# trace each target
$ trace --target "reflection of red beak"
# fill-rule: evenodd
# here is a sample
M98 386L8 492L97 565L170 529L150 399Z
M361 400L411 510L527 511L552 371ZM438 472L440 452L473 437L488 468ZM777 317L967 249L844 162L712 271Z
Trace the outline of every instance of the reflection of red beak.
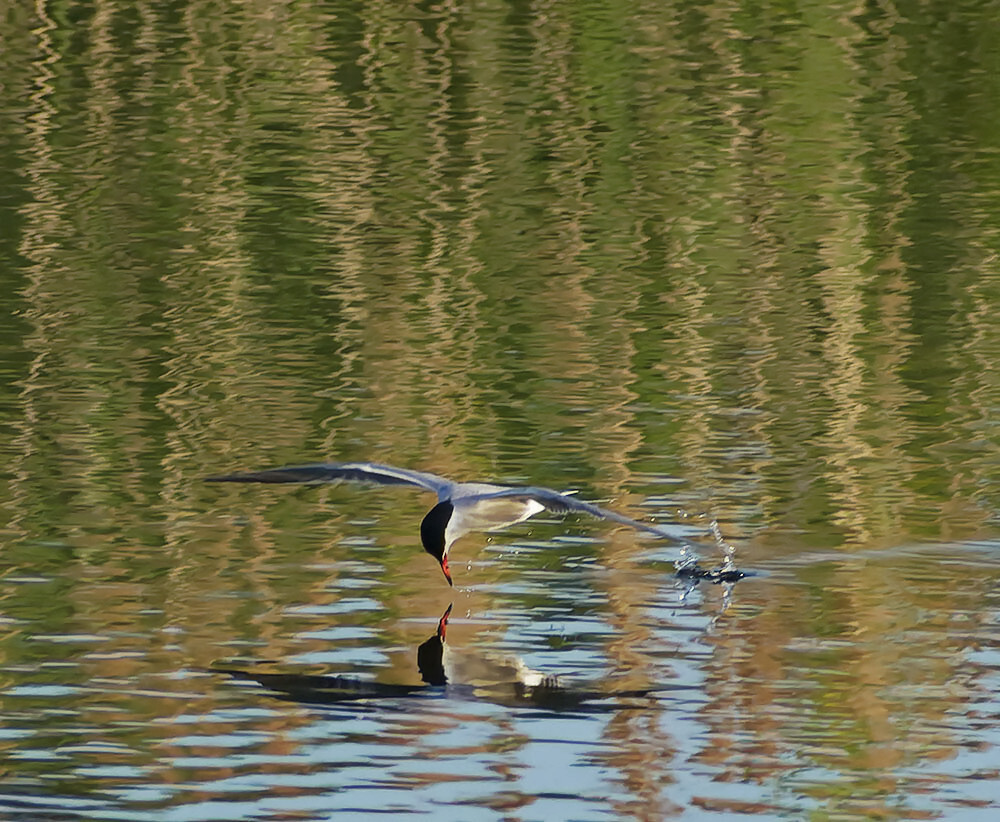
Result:
M440 639L445 640L446 636L448 621L453 605L454 604L449 604L449 605L445 612L439 621L437 631L437 635Z
M448 560L447 556L443 556L440 562L442 570L445 576L448 581L449 585L453 586L453 581L450 572L449 567Z

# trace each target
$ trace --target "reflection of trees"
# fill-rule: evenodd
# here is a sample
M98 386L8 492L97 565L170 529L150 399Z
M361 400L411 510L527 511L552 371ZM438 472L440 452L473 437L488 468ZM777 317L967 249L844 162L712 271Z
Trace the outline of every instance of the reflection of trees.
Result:
M992 167L968 174L982 140L972 122L988 122L984 96L940 54L930 8L901 31L893 8L784 21L720 5L642 3L618 14L570 5L435 7L426 13L379 2L332 18L305 4L180 9L176 16L148 4L100 2L78 19L12 14L0 21L6 96L25 116L0 119L6 199L2 244L15 323L0 337L18 353L0 397L18 409L9 484L0 494L13 563L38 561L25 546L44 536L71 548L72 557L41 560L103 577L139 576L149 581L107 607L87 585L64 591L79 624L129 623L154 606L167 626L191 632L187 652L204 665L214 653L221 611L208 597L228 573L247 597L226 628L282 650L281 602L328 599L317 574L269 572L289 552L308 552L286 534L307 515L324 552L354 531L343 512L329 522L299 497L283 503L245 498L246 526L199 520L202 490L190 480L204 469L292 461L309 454L372 456L456 475L490 475L618 495L668 475L685 480L662 497L665 505L711 510L726 526L780 553L802 544L868 546L975 533L995 506L996 302ZM642 652L653 637L634 616L655 591L632 574L636 537L617 533L600 549L615 640L607 648L616 670L638 684L656 668ZM740 636L763 684L729 683L727 703L774 705L773 680L792 674L767 653L801 630L765 616ZM878 603L906 601L906 578L887 573L872 596L865 567L848 565L812 584L849 591L851 626L877 631L886 618ZM394 547L377 571L396 583L427 572L409 529L413 511L394 514L371 501ZM663 774L648 764L649 717L621 717L609 730L640 764L619 766L639 797ZM862 643L848 683L897 664L892 651ZM45 596L26 588L11 595L12 610L41 608ZM424 593L413 584L388 604L402 614ZM792 608L795 592L777 589L773 613ZM806 700L802 711L824 715L825 704ZM346 509L360 498L330 493ZM840 606L828 618L846 632Z

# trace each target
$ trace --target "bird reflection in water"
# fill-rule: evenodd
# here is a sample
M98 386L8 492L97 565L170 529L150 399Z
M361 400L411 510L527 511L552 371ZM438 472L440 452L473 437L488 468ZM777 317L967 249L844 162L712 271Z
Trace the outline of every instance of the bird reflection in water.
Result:
M237 680L255 682L271 691L276 698L311 705L330 705L353 702L372 704L404 698L442 696L454 698L481 700L503 706L536 708L550 711L599 712L621 709L620 699L640 699L651 694L655 689L602 690L565 684L557 677L531 670L520 660L494 660L488 657L464 654L457 660L448 659L446 636L452 608L450 604L438 623L436 631L417 648L417 666L423 684L397 684L372 682L342 675L333 676L263 673L224 667L211 668L210 672L225 674Z

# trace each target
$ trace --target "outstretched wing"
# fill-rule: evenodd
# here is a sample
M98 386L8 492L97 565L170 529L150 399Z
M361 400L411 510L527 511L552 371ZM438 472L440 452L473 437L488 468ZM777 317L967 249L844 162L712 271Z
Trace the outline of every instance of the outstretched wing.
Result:
M509 498L527 501L532 500L556 513L581 512L599 518L622 524L691 547L702 547L697 543L684 537L668 532L665 528L631 518L613 511L608 510L552 489L537 487L511 487L511 488L483 494L481 499L500 498Z
M288 466L263 470L208 477L205 481L212 482L306 483L327 483L345 481L384 485L405 485L419 487L439 494L454 485L450 480L433 474L373 463L317 463L298 466Z

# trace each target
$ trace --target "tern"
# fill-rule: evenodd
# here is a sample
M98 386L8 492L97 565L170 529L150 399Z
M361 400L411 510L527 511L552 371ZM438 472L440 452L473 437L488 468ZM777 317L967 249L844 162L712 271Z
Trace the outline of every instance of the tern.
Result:
M335 462L283 467L208 477L207 482L281 483L319 484L347 481L381 485L398 485L416 487L435 493L438 501L423 518L420 527L421 542L426 552L436 559L449 584L454 585L448 561L450 548L458 539L471 531L497 530L523 521L544 510L558 513L579 512L624 525L695 548L698 544L668 532L662 528L622 515L549 488L530 486L509 486L478 482L457 482L434 474L368 462Z

